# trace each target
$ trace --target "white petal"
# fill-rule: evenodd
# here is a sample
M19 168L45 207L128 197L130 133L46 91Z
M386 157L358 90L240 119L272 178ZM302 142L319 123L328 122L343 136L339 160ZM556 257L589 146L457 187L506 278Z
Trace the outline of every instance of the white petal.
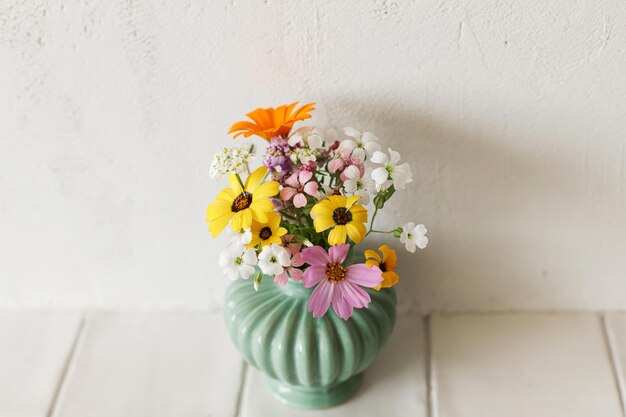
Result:
M396 151L395 151L390 148L388 148L389 153L391 158L391 162L395 165L401 159L400 154Z
M379 140L373 133L369 132L365 132L362 134L361 141L366 144L372 142L378 142Z
M380 145L376 142L367 142L369 143L365 143L363 146L369 156L376 152L381 150L381 149Z
M254 272L255 271L254 267L250 266L251 265L242 264L238 269L239 276L244 279L246 279L250 277Z
M387 164L388 160L388 159L387 155L380 151L374 151L370 159L371 162L379 164Z
M377 184L381 184L385 183L386 180L387 182L388 174L388 173L384 167L379 167L372 171L372 178L376 183Z
M258 262L256 253L255 249L251 248L248 248L243 254L242 258L245 263L249 265L256 265Z
M312 135L308 137L307 142L308 142L309 148L314 150L322 147L323 145L323 138L317 135Z
M427 229L426 228L423 224L418 224L420 225L415 226L413 230L413 232L414 234L423 236L424 235L427 233Z
M343 182L345 192L350 194L354 193L357 189L356 182L357 181L349 179Z
M411 253L415 253L416 249L416 245L414 241L412 240L407 240L405 243L405 249Z
M238 277L238 272L236 268L235 267L231 267L231 268L224 269L224 273L227 278L231 280L236 280Z
M351 157L360 161L364 161L365 160L365 156L366 154L364 149L360 148L356 148L352 150Z
M407 222L403 227L403 231L408 233L412 233L416 226L414 222Z
M425 249L428 244L428 238L425 236L419 236L415 241L415 242L420 249Z
M251 230L252 229L248 228L241 234L241 243L245 245L249 244L251 242L252 236Z
M358 130L354 128L350 127L344 127L343 129L343 133L347 136L357 139L359 139L361 136L361 132Z
M272 255L272 252L269 246L264 246L260 254L258 256L258 260L259 266L260 266L262 262L267 264L267 262Z
M356 166L352 165L349 165L343 172L344 176L351 180L355 180L360 179L361 175L359 170Z
M293 134L288 140L288 144L293 147L294 146L298 144L302 144L302 135L300 134Z
M219 266L223 268L228 268L232 263L233 258L228 251L224 251L220 253L219 260Z
M339 149L349 151L351 151L357 147L358 147L358 145L354 140L350 139L345 139L347 140L342 140L340 143Z

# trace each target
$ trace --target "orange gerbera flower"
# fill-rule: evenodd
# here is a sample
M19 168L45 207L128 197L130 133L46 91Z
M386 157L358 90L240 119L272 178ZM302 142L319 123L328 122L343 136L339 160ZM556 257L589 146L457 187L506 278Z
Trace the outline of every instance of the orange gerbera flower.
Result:
M293 111L298 102L289 105L285 105L274 108L259 108L247 114L252 121L240 121L232 125L228 133L234 133L234 139L241 135L247 138L252 135L256 135L268 140L278 136L285 136L289 133L295 122L307 119L311 117L310 112L314 110L315 103L306 104Z

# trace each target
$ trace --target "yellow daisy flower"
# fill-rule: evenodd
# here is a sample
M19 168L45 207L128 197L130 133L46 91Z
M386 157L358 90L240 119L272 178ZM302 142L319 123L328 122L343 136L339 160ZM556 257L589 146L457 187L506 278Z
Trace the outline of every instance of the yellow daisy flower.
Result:
M329 244L333 246L346 243L346 234L354 243L358 243L366 236L366 229L365 224L368 220L368 214L366 208L356 203L360 196L356 195L347 198L341 195L333 195L327 197L316 204L311 210L311 214L314 220L314 224L316 232L322 232L330 228L332 228L328 237Z
M250 242L246 247L250 248L256 247L259 243L262 246L267 246L274 243L280 245L282 245L281 237L287 233L287 229L280 227L281 216L275 214L268 215L268 221L264 223L253 221L251 228L252 238Z
M269 219L270 214L274 213L274 205L269 198L278 194L279 183L275 181L261 182L267 172L267 167L262 166L251 173L247 178L243 190L236 174L229 175L230 187L223 189L212 203L208 206L207 211L206 221L210 223L209 230L215 238L226 226L232 218L231 227L236 231L251 227L253 220L265 224Z
M385 244L377 249L382 253L382 258L379 254L372 250L367 250L364 252L366 259L366 264L368 267L377 266L381 269L383 280L379 286L373 289L378 290L381 288L389 288L396 284L399 280L399 276L395 271L397 259L396 252Z

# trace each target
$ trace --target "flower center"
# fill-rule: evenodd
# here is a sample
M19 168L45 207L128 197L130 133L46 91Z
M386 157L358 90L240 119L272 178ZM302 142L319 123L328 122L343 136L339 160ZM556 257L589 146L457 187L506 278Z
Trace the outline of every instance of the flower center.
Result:
M259 237L263 240L267 240L268 239L272 236L272 232L271 228L266 226L261 229L259 233Z
M352 214L347 208L343 207L339 207L334 210L333 215L333 221L338 225L344 225L352 221Z
M251 206L252 200L252 194L251 194L247 192L242 193L236 197L231 206L231 211L234 212L238 212L242 210L246 209Z
M331 263L327 265L326 275L328 280L334 283L340 282L345 279L346 273L346 268L339 263Z
M387 268L385 262L381 262L379 265L379 270L380 268L381 272L386 272L387 270Z
M272 263L277 263L277 258L275 256L271 256L273 257L270 257L269 262Z

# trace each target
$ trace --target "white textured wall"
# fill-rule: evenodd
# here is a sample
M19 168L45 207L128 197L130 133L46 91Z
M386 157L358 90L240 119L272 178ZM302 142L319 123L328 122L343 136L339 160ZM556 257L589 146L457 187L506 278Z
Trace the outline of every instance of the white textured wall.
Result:
M30 306L156 308L204 308L218 306L226 280L216 271L217 251L224 241L212 241L204 223L204 209L221 186L207 180L211 153L228 142L226 128L252 108L302 100L319 102L314 122L362 127L389 141L413 165L416 181L413 193L397 198L384 224L414 219L427 224L432 246L416 255L402 257L402 302L415 310L626 308L626 3L622 1L337 1L333 2L112 0L106 1L3 0L0 4L0 306Z

